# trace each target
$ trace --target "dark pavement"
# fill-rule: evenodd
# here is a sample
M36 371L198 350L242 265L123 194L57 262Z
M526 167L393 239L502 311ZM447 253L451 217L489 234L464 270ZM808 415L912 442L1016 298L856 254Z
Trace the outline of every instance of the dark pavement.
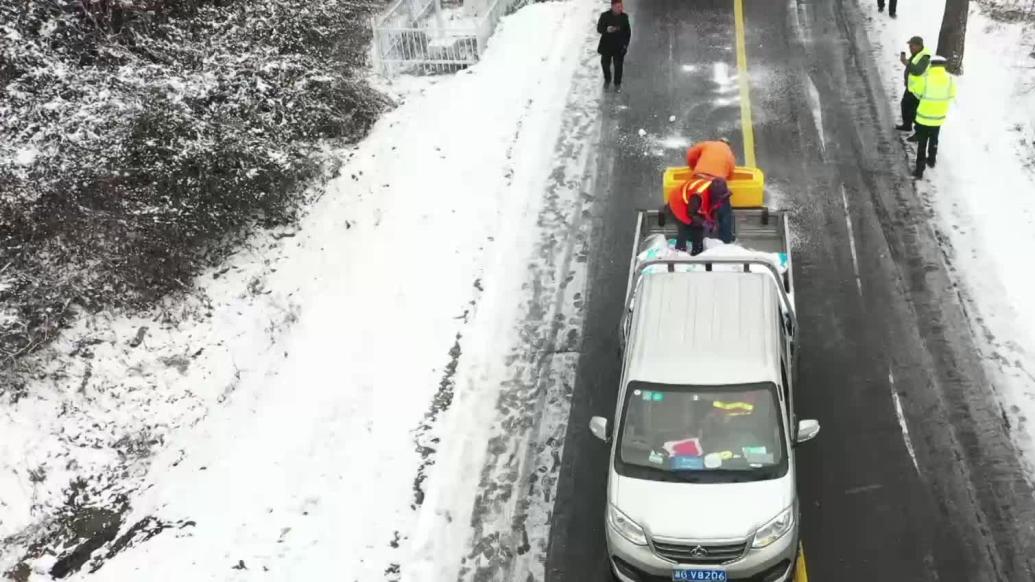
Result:
M970 330L909 177L906 154L890 128L896 122L879 81L856 6L844 0L808 2L745 2L746 41L757 163L766 171L770 206L791 210L801 354L797 389L799 417L820 419L821 436L797 450L807 572L811 581L1035 581L1035 504L971 340ZM619 382L618 328L637 207L658 207L661 171L683 159L685 144L658 142L657 135L695 140L726 135L742 152L732 0L625 0L634 27L622 96L605 96L597 183L601 189L595 219L582 349L552 523L547 580L602 580L607 574L603 527L608 449L587 430L591 415L612 416ZM911 456L893 395L897 395L916 460Z

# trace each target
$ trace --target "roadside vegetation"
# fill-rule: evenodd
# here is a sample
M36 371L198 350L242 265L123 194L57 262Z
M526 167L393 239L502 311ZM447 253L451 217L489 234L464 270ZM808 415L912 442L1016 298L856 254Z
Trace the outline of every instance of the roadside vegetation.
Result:
M358 141L390 103L364 81L370 37L369 16L383 6L376 0L0 0L0 398L18 393L24 356L42 348L79 314L110 308L144 309L158 299L190 288L191 276L222 258L255 229L296 221L310 187L335 170L324 146Z

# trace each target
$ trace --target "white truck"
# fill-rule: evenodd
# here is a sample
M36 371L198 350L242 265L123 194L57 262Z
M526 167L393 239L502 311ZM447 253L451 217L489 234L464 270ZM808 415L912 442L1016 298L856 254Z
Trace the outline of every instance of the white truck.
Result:
M795 476L794 447L818 435L818 421L796 419L794 403L797 322L795 316L787 218L785 213L756 208L736 210L737 246L718 247L695 257L666 251L662 258L650 258L647 246L675 236L675 225L666 225L657 211L639 211L621 330L623 342L622 378L613 424L601 416L591 419L592 434L611 444L605 530L612 574L624 582L678 580L784 582L794 578L798 545L799 512Z

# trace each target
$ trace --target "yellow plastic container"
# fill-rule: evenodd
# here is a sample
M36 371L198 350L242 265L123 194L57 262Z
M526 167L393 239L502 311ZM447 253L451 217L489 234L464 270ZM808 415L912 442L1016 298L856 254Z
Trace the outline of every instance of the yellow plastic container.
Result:
M737 166L734 171L734 177L726 183L732 192L731 201L733 207L738 208L760 207L764 205L764 173L758 168ZM692 170L687 167L670 167L665 170L663 178L663 200L667 204L669 192L692 177Z

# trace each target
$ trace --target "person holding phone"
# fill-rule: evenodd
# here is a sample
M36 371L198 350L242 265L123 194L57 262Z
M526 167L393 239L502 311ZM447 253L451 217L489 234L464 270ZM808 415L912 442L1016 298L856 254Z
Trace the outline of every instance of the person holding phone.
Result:
M925 74L931 59L931 51L925 48L923 39L917 35L908 40L909 55L904 51L899 54L899 60L904 66L904 81L905 89L901 102L902 124L895 127L900 131L913 131L917 108L921 102L915 88ZM917 141L917 136L910 136L907 141Z
M624 11L622 0L612 0L611 9L602 13L598 19L597 30L601 37L598 46L598 52L601 56L601 63L604 75L605 89L609 87L613 78L616 91L620 93L623 75L624 58L631 38L631 29L628 15Z

